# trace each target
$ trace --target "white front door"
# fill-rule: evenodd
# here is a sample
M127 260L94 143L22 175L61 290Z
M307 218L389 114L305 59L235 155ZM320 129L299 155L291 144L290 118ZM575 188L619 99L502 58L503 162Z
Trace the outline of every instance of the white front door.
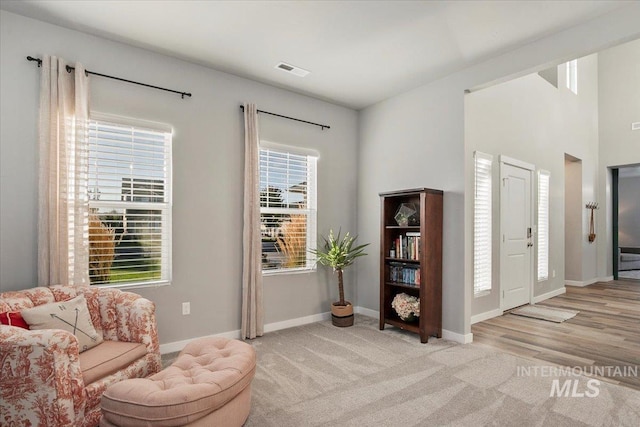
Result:
M501 309L504 311L530 302L533 282L533 244L534 240L532 230L532 173L534 166L501 156L500 170L501 174L501 190L500 195L501 211L501 262L500 267L501 299Z

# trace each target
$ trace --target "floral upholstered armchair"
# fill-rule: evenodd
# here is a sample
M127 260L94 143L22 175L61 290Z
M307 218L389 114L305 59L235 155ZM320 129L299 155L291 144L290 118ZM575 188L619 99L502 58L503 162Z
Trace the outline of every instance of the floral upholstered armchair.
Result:
M111 384L125 379L148 376L159 371L161 366L154 303L136 294L115 289L65 286L50 286L0 294L0 313L18 311L46 304L66 301L83 294L94 328L104 341L91 349L80 353L77 337L71 333L60 329L29 330L14 326L0 325L0 425L9 427L29 425L38 426L96 426L101 418L100 401L103 391Z

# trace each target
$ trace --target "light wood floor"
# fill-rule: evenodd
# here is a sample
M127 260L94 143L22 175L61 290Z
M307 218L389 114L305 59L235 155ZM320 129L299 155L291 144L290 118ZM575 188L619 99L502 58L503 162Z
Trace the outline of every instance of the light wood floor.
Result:
M583 288L567 286L567 293L544 301L540 305L579 310L578 316L562 323L557 323L507 314L472 325L474 342L492 346L526 358L563 366L605 366L632 367L640 373L640 299L640 281L618 281L598 283ZM640 379L636 376L621 377L613 375L603 379L607 381L623 385L640 390Z

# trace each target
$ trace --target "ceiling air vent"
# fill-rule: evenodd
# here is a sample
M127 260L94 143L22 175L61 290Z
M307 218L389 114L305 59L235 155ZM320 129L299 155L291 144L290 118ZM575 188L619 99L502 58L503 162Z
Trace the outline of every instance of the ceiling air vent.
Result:
M275 68L295 75L301 77L303 77L309 74L311 72L296 66L282 62L281 62L277 64Z
M631 127L632 131L639 130L640 130L640 122L634 122L636 123L632 123Z

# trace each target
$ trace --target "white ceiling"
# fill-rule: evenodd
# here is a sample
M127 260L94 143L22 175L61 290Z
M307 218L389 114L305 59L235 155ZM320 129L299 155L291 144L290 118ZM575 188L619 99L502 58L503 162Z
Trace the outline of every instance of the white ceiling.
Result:
M227 72L354 108L359 109L551 34L604 14L634 1L294 1L40 1L2 1L1 8L16 13L166 54ZM274 68L280 60L310 70L311 74L303 78L288 74Z

